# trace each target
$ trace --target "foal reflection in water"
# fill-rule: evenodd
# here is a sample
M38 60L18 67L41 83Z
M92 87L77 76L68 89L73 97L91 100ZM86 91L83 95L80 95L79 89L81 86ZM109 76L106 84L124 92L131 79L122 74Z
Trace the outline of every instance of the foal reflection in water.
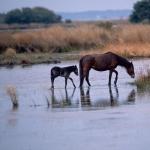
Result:
M53 67L51 70L51 84L52 84L51 88L54 88L54 81L56 77L60 76L65 78L65 89L67 86L67 80L70 79L75 89L75 87L76 87L74 83L72 77L71 79L70 75L73 71L75 74L76 75L78 75L78 70L77 66L69 66L67 67L61 67L63 68L59 67Z
M89 55L83 56L80 60L79 64L80 70L80 87L82 87L84 79L86 79L87 82L90 87L91 85L89 81L89 72L92 68L93 69L97 71L105 71L109 70L109 80L108 84L111 85L111 81L112 73L114 72L116 75L115 79L114 84L117 84L118 76L118 72L114 69L118 66L121 66L125 68L126 69L128 74L133 78L135 77L134 68L133 64L126 59L118 55L111 52L106 52L108 53L93 55Z
M75 90L77 88L73 88L72 93L71 95L68 95L68 92L66 88L65 91L65 97L64 95L63 99L61 95L61 99L58 99L55 94L54 91L54 89L51 90L51 96L52 104L52 108L62 108L70 106L70 108L73 104L72 105L72 100L74 96Z

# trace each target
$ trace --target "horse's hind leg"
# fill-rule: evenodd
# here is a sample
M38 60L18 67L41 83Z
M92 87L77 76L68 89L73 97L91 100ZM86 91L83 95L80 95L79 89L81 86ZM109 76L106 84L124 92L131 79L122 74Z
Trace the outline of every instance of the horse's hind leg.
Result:
M110 87L111 83L112 73L112 70L110 70L109 73L109 80L108 84Z
M70 77L68 78L71 80L74 87L75 88L76 87L74 83L72 78Z
M83 73L81 77L80 78L80 87L82 87L84 79L85 77L87 82L87 83L90 87L91 85L89 81L89 71L90 71L89 67L84 69L83 68Z
M80 77L80 87L82 87L84 79L83 75L81 76Z

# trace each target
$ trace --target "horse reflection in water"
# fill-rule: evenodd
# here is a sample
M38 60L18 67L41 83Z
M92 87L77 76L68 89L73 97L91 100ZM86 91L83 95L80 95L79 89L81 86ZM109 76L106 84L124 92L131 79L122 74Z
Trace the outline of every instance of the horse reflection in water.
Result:
M85 106L94 107L102 107L113 106L118 105L118 102L119 94L117 86L115 86L115 90L116 94L115 98L114 95L113 95L111 86L109 86L109 94L110 98L108 102L108 99L103 99L92 103L91 100L92 100L90 96L90 89L92 88L88 87L86 93L86 95L83 88L80 88L80 92L81 104L82 107L87 107Z
M51 89L51 96L52 104L52 108L58 108L71 107L73 105L72 102L72 101L75 91L76 88L75 87L72 91L71 97L70 95L69 97L68 93L67 89L63 89L65 90L65 97L61 98L61 100L57 98L56 98L54 90L55 89Z
M119 100L119 92L117 86L114 86L115 95L114 92L113 94L112 88L113 87L109 86L109 97L107 100L106 98L102 99L99 100L94 102L91 98L90 93L91 88L89 87L87 88L86 93L86 95L84 89L82 88L80 88L80 95L81 103L81 107L86 108L86 107L91 108L102 108L112 106L116 106L120 105ZM136 102L135 101L135 94L136 96L135 90L132 90L129 94L125 102L124 103L124 104L128 104Z

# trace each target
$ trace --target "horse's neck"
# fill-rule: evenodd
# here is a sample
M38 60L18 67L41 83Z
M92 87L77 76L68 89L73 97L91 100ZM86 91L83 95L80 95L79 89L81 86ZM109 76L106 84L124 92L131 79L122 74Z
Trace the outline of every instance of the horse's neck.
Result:
M73 72L74 70L74 68L70 67L70 72Z
M130 65L130 62L126 59L120 56L118 56L118 65L119 65L126 68Z
M67 71L66 72L70 73L74 71L73 67L71 66L69 67L65 67ZM64 72L64 69L63 70Z

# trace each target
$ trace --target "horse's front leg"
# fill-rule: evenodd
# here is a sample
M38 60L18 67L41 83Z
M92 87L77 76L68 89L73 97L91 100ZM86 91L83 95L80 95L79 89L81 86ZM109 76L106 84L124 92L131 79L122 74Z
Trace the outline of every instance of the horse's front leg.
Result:
M116 74L116 75L114 83L116 85L117 84L118 76L118 72L115 70L112 71Z
M89 86L91 86L90 82L89 81L89 70L87 71L86 80Z
M76 87L74 83L72 78L70 76L69 78L71 81L74 87L75 89Z
M109 80L108 84L110 87L111 83L112 73L112 70L110 70L109 73Z

